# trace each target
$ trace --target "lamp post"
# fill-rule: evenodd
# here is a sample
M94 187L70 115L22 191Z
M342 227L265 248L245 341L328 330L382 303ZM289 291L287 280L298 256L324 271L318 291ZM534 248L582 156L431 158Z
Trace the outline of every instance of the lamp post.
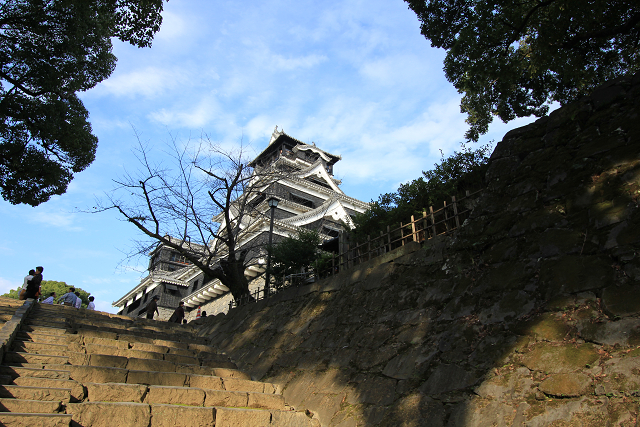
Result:
M268 243L268 252L266 273L264 291L264 297L267 298L269 294L270 290L269 286L270 284L270 278L271 256L271 250L273 231L274 215L275 209L278 205L279 199L272 197L267 200L267 202L270 209L270 227Z

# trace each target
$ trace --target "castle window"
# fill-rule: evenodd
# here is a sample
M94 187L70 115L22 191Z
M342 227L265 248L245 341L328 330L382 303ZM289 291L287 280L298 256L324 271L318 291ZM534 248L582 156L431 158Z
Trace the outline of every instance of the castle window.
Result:
M290 200L294 202L310 208L314 208L314 202L302 196L294 194L295 193L289 193L289 196Z

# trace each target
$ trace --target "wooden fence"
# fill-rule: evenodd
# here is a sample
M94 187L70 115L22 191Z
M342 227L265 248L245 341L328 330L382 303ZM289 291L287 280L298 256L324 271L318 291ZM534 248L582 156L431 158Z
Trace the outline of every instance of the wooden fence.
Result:
M410 242L423 242L437 236L449 234L461 226L468 217L472 209L472 203L482 190L471 193L467 192L463 198L458 199L454 196L449 204L445 200L443 208L435 210L432 206L422 212L422 215L412 215L409 222L400 224L396 227L387 226L386 230L382 231L376 236L369 235L359 241L351 241L353 235L347 235L345 241L341 243L339 253L334 255L330 260L331 264L320 272L320 277L327 277L393 250Z
M479 190L473 193L467 191L464 197L459 199L453 196L450 203L445 202L443 207L435 211L433 207L423 211L421 215L412 215L410 221L393 228L389 226L377 236L368 235L360 241L356 241L352 233L341 233L340 237L339 252L328 260L329 265L322 269L317 276L314 271L287 276L281 279L275 278L275 283L271 284L269 294L273 295L291 286L297 286L330 276L360 264L411 242L417 242L421 243L437 236L449 234L461 226L468 217L472 209L473 202L483 190ZM229 309L252 301L256 301L265 298L264 289L256 289L246 300L238 302L231 300L229 304Z

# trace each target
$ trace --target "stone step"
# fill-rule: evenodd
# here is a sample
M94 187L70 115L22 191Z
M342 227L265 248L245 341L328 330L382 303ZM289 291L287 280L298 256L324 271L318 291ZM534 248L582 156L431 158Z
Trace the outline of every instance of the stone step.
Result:
M63 414L38 414L24 413L2 412L0 415L0 425L10 427L31 427L35 426L42 427L68 427L72 420L71 415Z
M32 332L50 335L63 335L67 333L67 330L64 328L56 328L41 326L22 324L21 329L22 332Z
M53 355L62 356L67 356L68 350L66 344L43 343L37 342L26 341L16 340L13 344L13 351L26 353L39 354Z
M36 332L29 332L21 331L16 334L16 340L35 342L47 343L60 344L64 343L65 345L68 341L68 335L66 334L62 335L58 334L57 335L40 333Z
M13 380L14 385L26 387L38 387L62 389L69 389L71 392L71 401L82 401L85 396L84 388L82 384L74 380L66 379L38 378L34 377L18 377Z
M243 426L252 427L319 427L317 420L309 419L303 412L238 408L210 407L202 407L162 404L128 403L92 402L67 404L66 409L67 414L71 414L75 425L98 427L112 427L115 419L128 421L127 425L131 427L185 427L198 426L239 427Z
M0 398L0 412L36 413L46 414L47 413L58 413L62 405L60 401L48 401L32 400L9 398Z
M50 401L59 401L67 403L71 398L71 390L67 388L58 388L36 387L12 385L4 385L0 387L0 397L5 398L12 398L29 400Z
M285 410L285 404L283 396L279 394L256 393L187 387L167 386L149 386L138 384L112 383L86 383L87 393L87 401L96 402L125 402L159 404L173 404L191 406L212 406L245 407L264 409L272 409Z
M64 364L68 363L68 357L64 356L36 354L21 352L15 352L11 351L4 354L4 363L9 365L20 364L25 367L24 364L37 364L41 365L54 364Z
M7 375L12 378L23 377L40 378L63 379L70 379L70 370L58 370L38 368L30 368L11 366L0 366L0 375ZM59 365L62 366L69 366L67 365Z

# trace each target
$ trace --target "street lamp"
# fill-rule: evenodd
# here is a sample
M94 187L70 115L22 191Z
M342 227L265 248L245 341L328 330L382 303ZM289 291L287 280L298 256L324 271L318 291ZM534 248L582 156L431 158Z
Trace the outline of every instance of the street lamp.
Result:
M274 215L275 209L278 205L279 199L272 197L267 200L267 202L270 209L270 227L268 243L268 249L269 251L267 259L266 277L265 278L264 295L265 299L269 296L270 288L269 289L270 281L271 253L271 247L272 243L273 231Z

